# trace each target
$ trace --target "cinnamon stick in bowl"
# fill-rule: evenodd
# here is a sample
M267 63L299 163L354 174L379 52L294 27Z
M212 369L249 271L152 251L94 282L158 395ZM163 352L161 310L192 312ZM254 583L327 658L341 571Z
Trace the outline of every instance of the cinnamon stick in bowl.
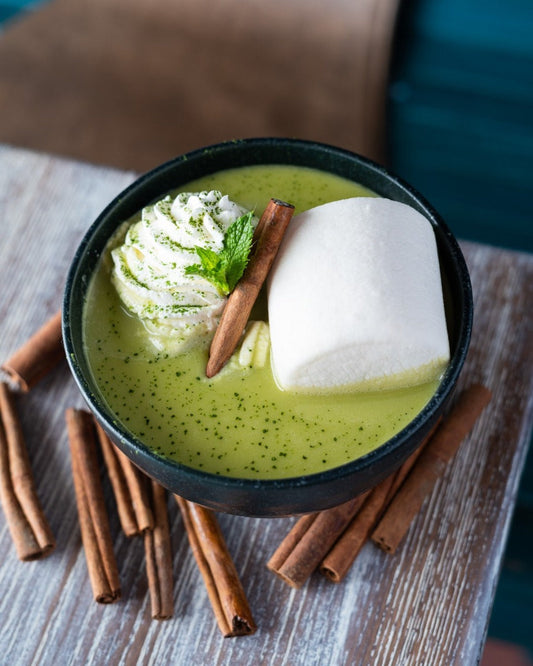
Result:
M247 322L254 304L271 267L284 235L286 229L294 212L294 206L277 199L271 199L258 224L254 238L257 238L255 250L252 255L243 275L231 293L227 301L210 347L209 358L206 369L206 376L210 378L217 374L229 359L237 346Z
M45 516L37 494L32 470L20 424L11 392L7 384L1 382L0 390L0 499L19 559L27 561L38 559L49 555L55 547L55 540Z
M23 392L27 392L54 367L64 356L61 329L61 311L58 311L33 334L6 362L2 364L2 368Z

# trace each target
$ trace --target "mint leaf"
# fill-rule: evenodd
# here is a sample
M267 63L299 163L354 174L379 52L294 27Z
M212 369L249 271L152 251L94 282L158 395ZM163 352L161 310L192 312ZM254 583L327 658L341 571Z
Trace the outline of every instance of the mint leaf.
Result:
M232 291L242 275L247 264L252 242L254 228L252 224L253 213L249 212L236 220L227 229L224 237L222 250L218 253L206 248L195 246L196 251L202 264L195 264L185 268L185 273L189 275L196 274L206 279L216 286L222 294L226 295Z
M210 249L196 246L195 249L200 259L201 263L192 265L185 268L185 274L189 275L196 274L206 279L216 286L219 291L224 294L228 293L229 289L225 274L225 262L224 257Z
M226 278L230 292L233 290L238 281L242 276L247 264L251 247L254 229L252 223L253 213L250 212L239 218L227 229L224 239L222 253L225 255L227 264L226 271Z

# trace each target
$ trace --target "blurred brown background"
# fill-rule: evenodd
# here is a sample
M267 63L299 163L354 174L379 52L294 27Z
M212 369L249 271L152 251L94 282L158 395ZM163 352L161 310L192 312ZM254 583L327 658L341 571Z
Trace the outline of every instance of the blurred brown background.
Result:
M54 0L16 22L0 38L0 141L129 169L145 170L180 153L218 141L251 136L291 136L329 142L384 160L384 114L389 55L398 0L291 0L246 0L112 0Z

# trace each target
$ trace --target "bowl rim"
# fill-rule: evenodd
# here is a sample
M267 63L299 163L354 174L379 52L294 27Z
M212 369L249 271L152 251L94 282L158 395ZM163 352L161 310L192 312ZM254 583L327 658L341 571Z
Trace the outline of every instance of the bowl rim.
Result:
M149 460L155 465L164 467L167 473L185 475L196 483L210 483L213 488L232 489L239 492L263 490L281 492L298 488L307 490L349 477L356 472L363 472L401 450L415 431L429 432L445 402L451 397L468 351L473 323L473 302L471 282L465 259L457 241L445 222L429 202L412 186L385 167L352 151L324 143L302 139L274 137L240 139L217 143L191 151L167 161L140 176L118 194L100 213L85 233L74 255L66 278L62 312L62 331L67 360L74 378L84 398L95 416L112 434L121 449L125 449L133 460ZM265 149L273 146L297 150L303 153L318 151L335 159L344 158L392 182L420 205L420 210L429 220L433 227L439 228L457 269L461 288L461 315L458 319L457 344L437 389L423 409L401 430L384 443L366 454L339 466L306 475L269 479L241 478L210 473L162 456L150 448L118 422L102 400L98 399L77 360L77 351L72 335L71 312L73 289L80 277L80 264L99 229L111 215L118 216L132 196L144 189L150 191L150 184L164 180L164 176L181 164L190 164L239 149ZM84 297L90 280L85 278ZM119 218L125 221L134 213ZM255 164L268 164L259 159ZM327 171L327 167L315 167ZM223 170L219 167L212 172ZM203 170L203 175L210 172Z

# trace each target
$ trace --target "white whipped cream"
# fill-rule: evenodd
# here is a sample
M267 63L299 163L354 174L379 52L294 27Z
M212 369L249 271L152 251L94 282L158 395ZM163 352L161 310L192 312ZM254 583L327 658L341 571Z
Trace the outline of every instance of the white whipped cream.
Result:
M142 210L141 220L129 226L123 244L112 251L112 281L128 311L140 318L144 324L155 347L169 353L177 353L214 333L226 299L213 284L201 276L184 274L186 266L201 263L194 246L207 248L217 252L222 249L225 232L232 223L248 211L217 190L194 193L180 193L174 199L168 196Z

